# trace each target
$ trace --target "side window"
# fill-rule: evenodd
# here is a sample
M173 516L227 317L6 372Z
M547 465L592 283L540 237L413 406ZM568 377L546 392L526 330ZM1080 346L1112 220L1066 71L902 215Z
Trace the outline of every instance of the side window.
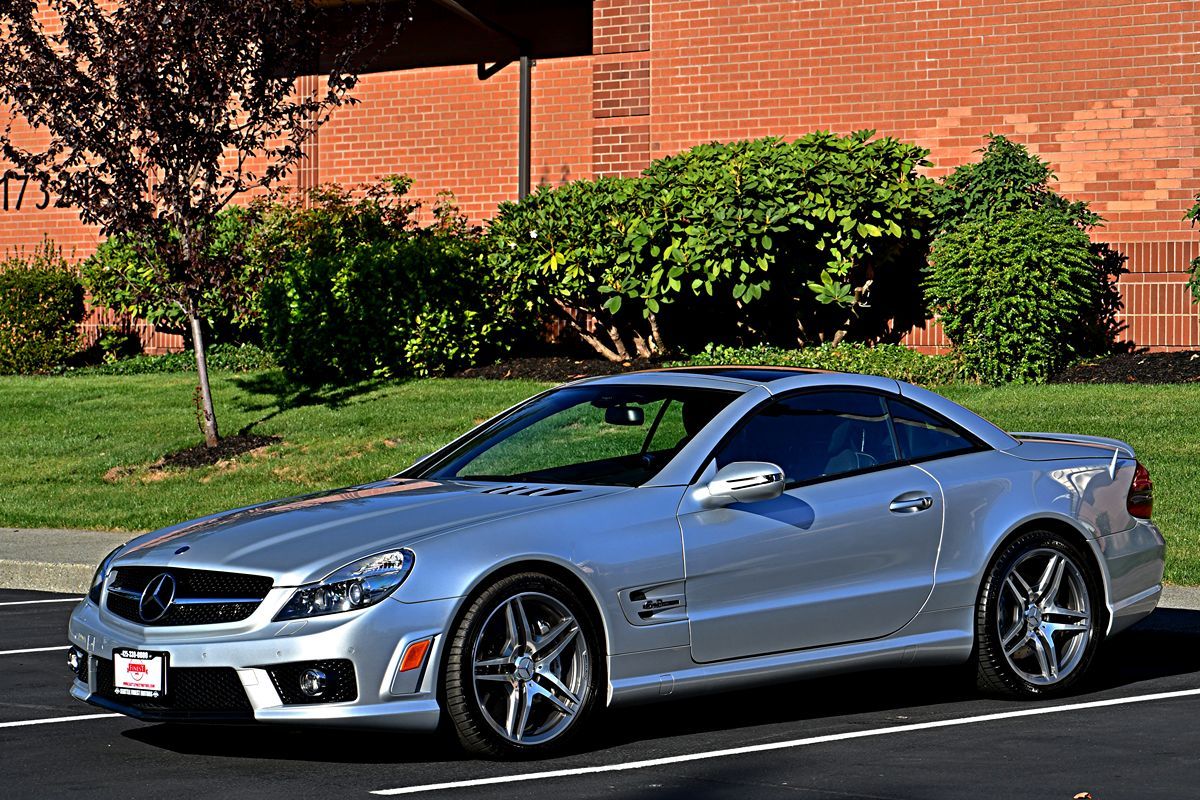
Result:
M907 403L889 399L888 407L892 417L901 454L906 460L916 460L965 452L975 449L973 442L947 422Z
M883 397L874 394L832 391L802 394L776 402L756 414L717 454L718 467L737 461L769 461L781 466L789 484L858 471L898 461Z

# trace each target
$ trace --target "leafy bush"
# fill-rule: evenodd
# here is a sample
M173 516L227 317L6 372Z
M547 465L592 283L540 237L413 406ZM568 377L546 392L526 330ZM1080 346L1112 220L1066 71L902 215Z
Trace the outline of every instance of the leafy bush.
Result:
M872 346L856 343L843 343L838 345L826 344L811 348L785 349L767 346L740 348L709 344L703 351L675 364L680 366L749 365L784 366L878 375L925 385L938 385L959 382L964 376L962 365L954 357L943 355L926 355L899 344L883 344Z
M574 181L555 188L542 185L520 202L502 203L490 224L486 245L493 281L507 290L514 311L558 319L601 355L619 362L635 356L647 357L661 346L655 335L660 298L649 296L642 300L634 288L642 283L642 263L634 257L629 241L630 227L640 222L635 180L601 177L593 181ZM623 306L619 299L631 291L635 298ZM599 323L589 327L589 318Z
M960 165L947 176L933 197L940 230L949 230L964 222L992 219L1023 210L1042 210L1058 212L1082 228L1089 229L1102 223L1103 219L1091 210L1087 202L1070 200L1054 192L1049 185L1056 177L1048 163L1029 152L1027 148L1000 135L990 134L984 147L978 151L982 156L979 162Z
M1072 201L1051 190L1050 183L1056 177L1046 162L1029 152L1024 146L997 135L990 135L979 163L958 166L944 181L935 196L939 233L945 235L968 223L1004 220L1023 211L1037 211L1063 220L1084 232L1092 232L1104 222L1084 201ZM1125 256L1104 242L1089 241L1087 245L1091 255L1092 270L1079 289L1080 296L1090 297L1090 304L1078 308L1078 318L1062 331L1059 348L1083 357L1111 352L1122 327L1116 320L1122 306L1117 280L1125 271ZM1052 367L1047 362L1033 371L1041 375ZM1038 302L1036 295L1023 299L1026 304ZM1029 291L1042 291L1031 283L1026 285ZM979 334L964 329L964 335L974 336ZM1070 234L1071 241L1080 242L1080 238Z
M895 341L925 317L919 285L928 247L935 182L916 173L929 151L888 137L874 138L874 130L843 136L817 131L789 143L775 138L700 146L650 164L641 185L650 211L645 228L634 233L634 248L651 247L644 257L650 269L650 291L665 292L680 283L697 294L724 298L743 338L794 344L843 341ZM711 318L701 328L711 336Z
M94 348L99 351L101 359L106 363L113 363L119 360L131 358L141 354L142 346L139 334L132 327L130 322L127 318L124 323L116 326L110 325L100 326Z
M73 370L67 373L73 375L129 375L171 373L195 373L195 355L190 351L158 355L139 355L102 364ZM209 370L229 372L251 372L274 368L278 365L268 352L260 347L249 344L238 345L218 343L205 350Z
M784 343L854 340L895 340L924 317L919 284L926 253L935 183L916 174L928 151L865 131L844 137L818 132L789 143L774 138L699 146L678 155L653 162L642 178L581 181L537 191L521 202L502 204L488 232L489 261L499 284L513 287L518 307L560 317L599 353L613 360L650 355L666 346L687 347L714 340Z
M47 240L27 258L21 255L11 256L0 264L0 374L35 374L53 371L77 353L80 347L78 327L84 315L83 288L77 275L66 262L60 250Z
M1072 360L1087 354L1082 348L1107 284L1087 234L1060 212L1053 210L1028 210L999 215L991 219L966 222L939 237L934 246L926 290L950 339L954 342L968 372L988 382L1041 382Z
M262 259L255 257L253 232L259 218L269 207L263 200L246 207L229 207L217 215L207 257L214 270L224 273L219 280L214 279L197 288L197 308L208 324L216 341L233 342L256 341L258 337L259 297L265 265ZM119 313L141 318L165 331L190 336L184 308L172 299L172 290L163 278L167 268L149 240L121 234L109 238L100 244L96 252L81 264L81 275L94 303L112 308Z
M289 377L309 385L350 382L373 376L424 375L471 364L503 339L505 314L486 277L477 233L444 200L435 210L436 225L420 229L415 223L419 206L405 197L411 181L396 176L374 187L358 199L342 189L327 186L312 193L306 206L295 202L270 207L255 239L260 258L271 264L262 297L264 341Z

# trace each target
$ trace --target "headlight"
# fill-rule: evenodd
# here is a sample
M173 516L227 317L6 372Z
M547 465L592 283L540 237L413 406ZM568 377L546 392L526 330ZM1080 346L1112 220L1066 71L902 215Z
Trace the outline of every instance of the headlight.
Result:
M114 549L101 561L92 578L91 585L87 597L94 604L99 605L103 586L108 574L111 563L114 558L126 545L122 544Z
M320 581L297 588L285 606L275 617L276 621L324 615L364 608L379 602L401 585L411 570L414 562L414 555L410 550L398 549L372 556L352 563L332 573Z

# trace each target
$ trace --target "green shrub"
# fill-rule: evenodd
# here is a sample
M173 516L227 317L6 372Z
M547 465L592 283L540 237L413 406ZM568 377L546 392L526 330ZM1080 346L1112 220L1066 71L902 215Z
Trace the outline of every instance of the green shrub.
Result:
M391 178L358 198L333 186L313 192L306 207L296 202L274 206L264 217L255 245L270 266L262 297L264 342L289 377L311 386L409 374L425 375L469 365L503 341L505 316L487 278L477 233L443 202L435 211L436 225L422 229L416 225L417 204L407 199L408 178Z
M266 263L255 256L253 235L259 218L270 206L261 200L248 207L229 207L217 216L212 243L208 255L213 270L225 271L226 275L198 289L198 310L209 326L212 339L222 342L254 342L258 341L259 297ZM190 337L185 313L167 291L166 266L157 255L152 243L124 234L111 237L101 243L94 254L81 264L81 275L94 304L110 307L120 313L145 320L161 330Z
M66 373L72 375L131 375L169 373L195 373L195 357L192 351L157 355L139 355L102 364L76 369ZM278 365L268 352L262 348L251 344L236 345L218 343L205 350L209 370L220 372L251 372L274 368Z
M493 283L504 288L512 313L558 319L606 358L621 361L633 357L647 357L660 347L651 324L656 324L660 301L667 302L667 297L638 297L634 287L641 284L643 264L635 258L629 242L630 227L640 220L635 180L616 178L601 178L591 181L574 181L555 188L542 185L520 202L503 202L491 221L485 246ZM635 297L622 305L626 293ZM589 328L589 317L599 324Z
M1024 210L1056 211L1084 229L1097 226L1104 221L1083 201L1072 201L1056 193L1049 185L1056 177L1048 163L1028 151L1026 147L1000 135L988 134L986 146L977 151L982 157L979 162L960 165L949 174L938 188L934 198L939 227L943 230L949 230L964 222L996 218Z
M100 326L94 348L99 351L101 359L106 363L113 363L120 360L135 357L142 353L142 345L139 334L133 328L127 319L124 324L114 326L108 325Z
M60 250L47 240L29 257L11 256L0 264L0 374L38 374L52 371L62 366L80 350L79 326L84 314L83 288L77 275L66 262Z
M960 362L953 357L945 355L927 355L899 344L883 344L872 346L856 343L843 343L838 345L826 344L811 348L785 349L767 346L740 348L710 344L701 352L675 364L679 366L748 365L783 366L878 375L925 385L940 385L962 381L964 375Z
M875 131L862 131L844 136L818 131L789 142L773 138L700 146L650 164L641 183L649 213L646 226L632 237L649 268L650 293L683 287L698 295L723 298L728 310L705 319L697 332L711 339L713 319L734 321L726 336L792 345L843 341L895 341L926 317L919 286L933 220L934 181L917 174L929 151L888 137L874 138Z
M1093 313L1108 285L1088 235L1058 210L1018 211L979 221L966 222L936 239L925 291L969 373L987 382L1042 382L1075 358L1086 355L1079 343L1087 341Z
M514 287L520 307L559 317L600 353L613 360L652 355L668 346L686 349L712 340L787 344L849 340L896 340L925 316L919 285L926 254L935 183L916 174L928 151L865 131L842 137L819 131L789 143L775 138L704 145L652 163L642 178L605 178L540 189L521 202L503 204L488 233L489 262L499 284Z
M1104 221L1085 201L1071 201L1052 190L1050 184L1056 177L1048 164L1021 145L998 135L989 135L980 162L958 166L945 180L935 195L939 234L950 233L966 223L1001 220L1023 211L1039 211L1064 220L1084 232L1094 232ZM1116 320L1122 306L1117 280L1124 273L1126 257L1106 243L1089 241L1094 274L1089 276L1079 291L1091 298L1090 305L1080 307L1078 320L1064 333L1063 344L1080 357L1104 354L1113 350L1122 327Z

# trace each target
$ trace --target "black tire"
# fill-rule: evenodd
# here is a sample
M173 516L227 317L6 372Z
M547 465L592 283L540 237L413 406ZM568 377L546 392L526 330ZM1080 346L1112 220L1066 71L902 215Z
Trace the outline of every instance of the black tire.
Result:
M451 728L463 748L470 753L498 759L535 758L559 752L584 729L597 708L600 689L604 684L604 657L590 607L560 580L540 573L526 572L503 577L483 590L470 602L451 633L444 674L443 701ZM538 615L549 618L557 607L565 608L576 623L579 651L571 654L571 676L579 684L573 694L578 703L570 703L558 689L551 686L561 702L576 709L569 718L535 691L531 700L547 718L557 715L567 723L547 740L520 742L499 730L500 723L490 682L483 690L476 678L476 650L488 641L495 642L495 626L502 623L495 615L505 615L504 608L518 597L518 606L532 605L527 630L543 624ZM524 700L521 690L532 691L528 684L548 685L541 675L520 681L516 663L496 667L508 677L506 682L495 677L495 691L504 694L514 691ZM544 641L544 652L552 654L554 642ZM536 633L528 638L531 646ZM536 712L528 711L531 721ZM570 633L569 626L562 636Z
M1103 637L1105 614L1102 592L1091 557L1076 544L1051 531L1032 530L1017 537L1003 547L992 563L981 587L976 605L975 638L976 684L985 692L1026 699L1055 696L1069 691L1085 676ZM1037 583L1020 587L1022 571L1037 570L1042 558L1048 569L1053 553L1067 560L1059 576L1066 576L1067 584L1051 584L1047 588L1058 586L1058 598L1040 598ZM1043 623L1071 624L1073 630L1049 633L1050 645L1046 644ZM1074 630L1085 623L1067 615L1081 613L1080 608L1088 609L1087 630L1079 633ZM1025 588L1030 590L1024 613L1019 599ZM1016 566L1018 573L1010 588L1005 585ZM1046 606L1063 609L1061 614L1046 611ZM1057 671L1070 664L1066 675ZM1051 660L1063 662L1048 669Z

